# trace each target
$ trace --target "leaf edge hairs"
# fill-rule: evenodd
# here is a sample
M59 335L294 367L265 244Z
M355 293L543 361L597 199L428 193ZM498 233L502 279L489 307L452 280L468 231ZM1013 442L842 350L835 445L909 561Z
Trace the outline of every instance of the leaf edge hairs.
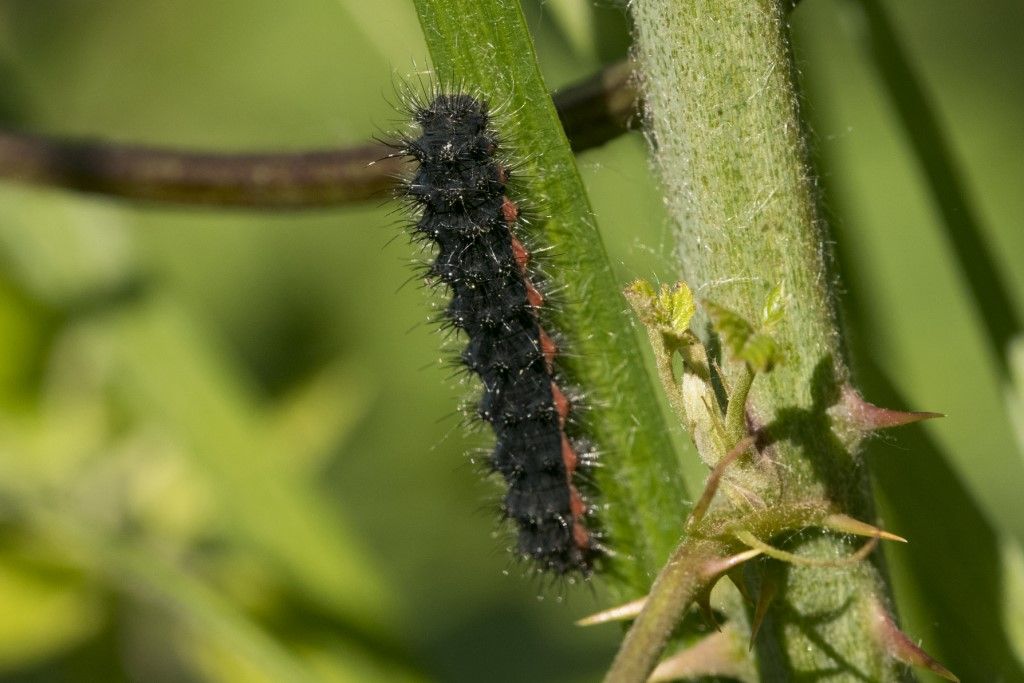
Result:
M415 172L400 182L397 194L413 212L410 230L414 241L431 244L436 257L423 273L428 286L446 289L451 295L442 324L469 339L458 361L484 385L475 416L491 425L497 440L488 460L490 471L501 475L507 487L501 513L518 527L517 556L532 559L539 569L561 575L589 576L603 551L597 531L586 523L591 514L576 484L594 457L587 439L574 433L579 398L566 396L558 369L558 347L541 321L545 298L531 278L531 253L516 234L524 222L520 206L507 195L513 172L504 157L487 101L477 95L434 88L422 95L403 93L403 107L419 130L419 136L401 135L392 144L396 155L418 163Z

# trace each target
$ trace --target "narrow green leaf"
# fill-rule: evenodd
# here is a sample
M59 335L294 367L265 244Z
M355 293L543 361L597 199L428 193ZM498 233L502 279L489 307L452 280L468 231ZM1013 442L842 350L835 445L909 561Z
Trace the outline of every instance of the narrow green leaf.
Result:
M315 679L306 667L261 628L205 583L171 566L150 549L143 549L141 545L116 540L106 531L86 522L70 508L53 504L52 491L18 479L19 468L2 463L2 475L16 475L0 477L0 494L18 519L31 527L33 537L60 551L72 565L80 566L86 573L102 575L112 588L159 604L208 639L221 644L277 681L296 683L314 683Z
M151 553L132 546L98 543L93 548L112 584L119 584L128 590L158 603L184 621L204 637L212 639L266 674L270 680L313 683L317 679L305 666L257 624L241 613L212 587L160 561Z
M103 619L103 608L98 591L87 583L81 575L56 558L44 555L37 546L31 549L31 556L27 557L17 540L8 541L0 554L0 602L4 607L0 614L0 669L4 674L30 667L39 661L76 648L96 636ZM4 535L13 539L18 534L7 531ZM4 495L5 506L11 501Z
M288 464L304 476L314 476L325 464L326 458L345 441L368 412L376 396L368 387L372 386L352 363L327 366L279 401L268 413L266 419L268 443L273 450L289 454Z
M396 609L391 596L367 558L361 544L311 482L306 480L287 462L287 452L272 450L265 431L261 431L251 399L175 303L157 296L150 304L119 317L114 335L116 351L123 366L123 391L130 392L134 404L162 419L165 425L188 442L188 451L218 493L219 508L238 535L267 556L317 603L370 634L385 633Z
M1015 337L1011 342L1007 352L1010 376L1008 384L1005 389L1005 398L1010 419L1015 431L1020 452L1024 454L1024 334Z
M1013 624L1006 617L1014 602L1014 568L1002 565L1009 557L1020 556L1020 548L990 520L953 465L951 459L923 427L915 425L902 429L897 444L871 440L868 454L885 526L906 537L910 543L888 545L886 553L905 630L921 640L924 648L965 681L1024 681L1024 642L1014 640ZM906 405L906 398L899 395L891 381L870 363L863 363L861 374L869 394L888 405Z
M497 120L508 151L518 156L517 175L527 203L538 208L533 226L542 242L552 248L545 261L553 289L559 292L556 320L569 352L563 359L569 374L588 394L585 419L602 453L602 466L594 474L606 505L601 516L614 556L615 583L627 593L645 592L653 575L675 546L686 511L686 496L677 459L650 380L643 367L641 351L603 245L575 161L536 63L535 53L520 6L515 0L414 0L437 74L446 87L455 84L482 95L507 114Z
M973 310L982 322L989 347L1003 374L1007 374L1007 350L1014 336L1024 332L1024 323L1015 304L1011 288L989 241L969 186L958 166L958 161L926 88L916 73L883 4L875 0L859 0L848 5L857 20L846 22L847 26L860 31L867 55L873 63L881 85L885 90L908 145L920 166L924 181L941 219L940 226L961 271L971 297Z

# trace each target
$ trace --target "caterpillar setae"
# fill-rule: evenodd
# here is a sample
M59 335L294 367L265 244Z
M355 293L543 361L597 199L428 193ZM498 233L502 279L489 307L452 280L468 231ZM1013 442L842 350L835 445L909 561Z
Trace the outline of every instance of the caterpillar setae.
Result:
M497 441L488 459L490 468L504 479L507 488L501 512L518 527L518 555L533 559L541 569L561 574L588 574L600 552L595 533L587 525L588 509L574 482L586 461L584 444L566 434L574 403L559 386L558 348L541 323L541 310L545 299L531 279L530 253L515 233L522 225L519 206L507 194L511 171L499 156L500 142L492 123L488 104L481 98L467 94L441 92L428 100L407 104L420 135L400 138L396 152L418 163L416 171L404 181L399 192L413 208L416 218L411 230L415 239L433 244L436 256L426 272L428 282L445 287L452 297L444 313L446 323L468 339L459 361L482 382L482 394L475 413L492 427Z

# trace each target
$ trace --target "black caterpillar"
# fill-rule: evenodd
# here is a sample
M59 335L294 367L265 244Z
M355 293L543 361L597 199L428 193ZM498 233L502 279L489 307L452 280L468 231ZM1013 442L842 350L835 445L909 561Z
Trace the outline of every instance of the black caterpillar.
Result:
M445 285L452 297L445 311L446 323L465 334L469 341L460 358L462 364L480 378L484 388L476 413L493 428L497 442L489 458L490 468L504 478L508 488L503 501L503 514L518 526L518 554L534 559L542 569L562 574L577 573L588 574L599 551L594 535L585 523L587 509L573 479L581 465L580 448L565 434L572 405L556 380L556 345L540 324L539 311L545 299L531 281L528 270L530 254L513 232L521 221L519 206L508 197L509 168L498 159L499 139L493 128L487 103L469 94L438 94L428 103L408 107L421 132L418 137L404 137L397 146L398 153L419 162L414 176L404 182L401 192L419 216L412 228L414 238L436 245L436 258L427 270L427 281Z

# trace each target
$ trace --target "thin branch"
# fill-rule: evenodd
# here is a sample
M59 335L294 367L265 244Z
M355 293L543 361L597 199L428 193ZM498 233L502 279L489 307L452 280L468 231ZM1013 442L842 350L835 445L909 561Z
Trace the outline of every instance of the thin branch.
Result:
M268 209L302 209L335 206L386 197L405 167L402 159L386 157L391 150L378 142L340 150L230 154L194 152L145 146L125 145L95 140L64 140L0 130L0 179L53 187L132 200L190 205L226 206ZM573 150L577 152L601 145L626 131L636 119L637 95L630 62L622 60L552 96Z
M400 159L382 159L389 151L381 145L371 144L344 150L256 154L216 154L189 152L151 147L122 145L98 141L60 140L0 131L0 178L134 200L188 204L280 208L297 208L343 204L379 196L393 184L392 177L402 169Z

